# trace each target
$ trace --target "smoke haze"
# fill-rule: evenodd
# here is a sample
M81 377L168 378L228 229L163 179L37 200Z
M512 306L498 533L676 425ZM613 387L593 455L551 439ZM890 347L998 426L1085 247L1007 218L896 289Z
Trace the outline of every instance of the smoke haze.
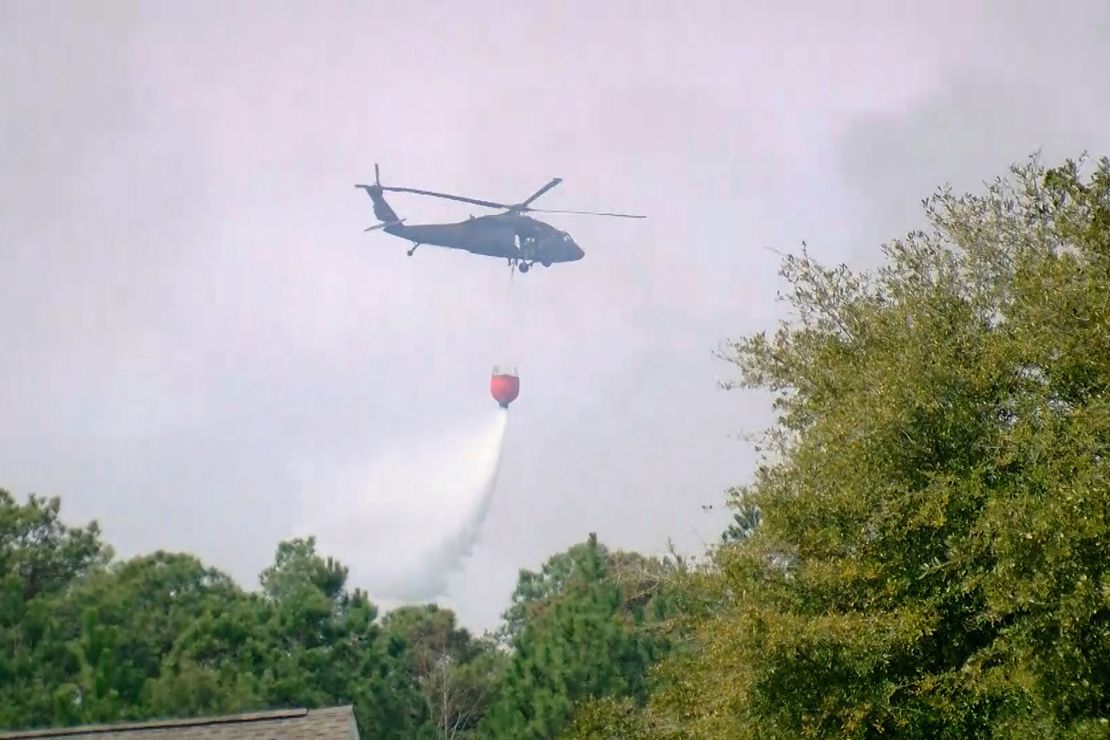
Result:
M192 3L5 0L0 6L0 484L15 494L61 495L67 522L97 520L121 559L162 549L191 552L250 588L273 559L275 545L301 523L301 498L318 518L348 499L344 477L358 481L362 535L347 542L359 572L386 572L419 556L386 548L393 506L432 507L416 490L381 492L351 471L371 469L387 446L403 456L427 444L457 454L439 434L446 427L479 433L492 364L515 361L523 382L492 505L473 555L448 583L461 623L478 630L495 627L519 575L594 532L609 546L662 555L669 543L697 554L729 524L723 491L752 478L757 457L739 438L775 418L765 393L719 391L736 370L712 354L721 341L772 328L782 315L777 251L795 251L803 238L821 262L861 268L879 261L879 244L921 225L920 199L944 182L972 190L1040 147L1047 163L1081 152L1110 153L1110 2L1050 3L950 0L928 3L727 2L367 3ZM367 197L352 185L372 177L378 161L383 182L516 203L555 175L565 180L535 205L644 213L643 221L552 216L587 252L584 261L511 277L504 262L423 246L410 259L405 240L361 230L373 222ZM459 221L486 209L398 192L389 204L409 223Z

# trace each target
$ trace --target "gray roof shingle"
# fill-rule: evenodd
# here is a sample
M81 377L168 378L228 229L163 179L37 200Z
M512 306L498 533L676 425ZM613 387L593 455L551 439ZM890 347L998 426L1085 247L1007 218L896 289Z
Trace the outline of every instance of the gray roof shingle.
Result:
M348 705L314 710L294 709L215 717L204 717L108 725L88 725L74 727L0 733L0 740L9 740L39 738L93 738L100 740L115 738L160 738L166 740L360 740L352 707Z

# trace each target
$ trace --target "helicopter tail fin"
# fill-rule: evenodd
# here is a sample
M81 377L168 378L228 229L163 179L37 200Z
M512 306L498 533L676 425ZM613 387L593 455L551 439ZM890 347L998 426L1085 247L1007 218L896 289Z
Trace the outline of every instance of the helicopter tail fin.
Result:
M384 199L380 185L355 184L355 187L365 190L369 196L373 204L373 211L375 216L383 223L395 223L401 220Z

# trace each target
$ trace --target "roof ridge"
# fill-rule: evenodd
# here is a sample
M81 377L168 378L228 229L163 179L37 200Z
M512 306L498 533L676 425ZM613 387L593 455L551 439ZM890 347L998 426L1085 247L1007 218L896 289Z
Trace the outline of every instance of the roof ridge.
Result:
M0 740L16 740L22 738L36 738L63 737L81 734L86 735L125 731L167 729L260 722L306 717L310 712L314 714L331 711L341 711L354 708L351 704L311 709L304 708L293 708L214 716L188 717L109 724L99 724L25 730L10 732L0 732Z

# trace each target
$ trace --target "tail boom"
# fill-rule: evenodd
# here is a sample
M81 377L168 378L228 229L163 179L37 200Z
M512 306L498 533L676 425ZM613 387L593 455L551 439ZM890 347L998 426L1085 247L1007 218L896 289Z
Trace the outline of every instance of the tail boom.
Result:
M355 187L366 191L372 202L374 215L378 218L379 221L387 224L398 223L402 221L385 200L379 185L356 184Z

